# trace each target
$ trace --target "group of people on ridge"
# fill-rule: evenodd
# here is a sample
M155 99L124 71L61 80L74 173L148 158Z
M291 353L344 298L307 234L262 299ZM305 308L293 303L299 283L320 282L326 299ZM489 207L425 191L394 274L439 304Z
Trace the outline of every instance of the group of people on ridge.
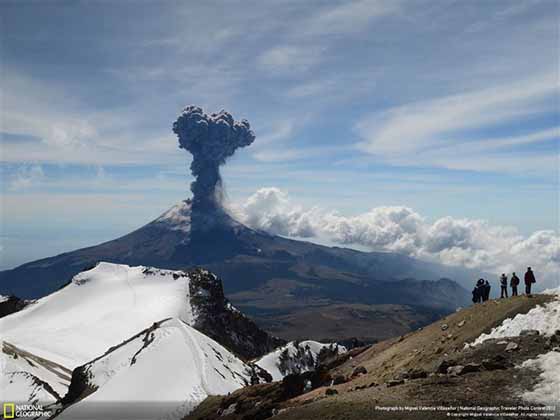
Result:
M477 282L472 292L473 297L472 299L474 303L480 303L488 300L490 295L491 286L488 281L481 278ZM525 290L526 295L531 295L531 285L536 282L534 274L530 266L524 276ZM508 278L504 272L500 277L501 298L508 298ZM511 296L518 296L518 286L520 283L520 279L516 276L515 272L513 272L509 283L512 290Z

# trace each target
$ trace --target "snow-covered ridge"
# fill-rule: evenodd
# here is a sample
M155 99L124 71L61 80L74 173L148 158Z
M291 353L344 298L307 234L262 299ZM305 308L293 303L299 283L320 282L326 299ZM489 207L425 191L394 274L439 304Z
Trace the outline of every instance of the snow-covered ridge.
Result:
M76 275L70 284L54 293L39 300L21 311L0 319L0 328L4 340L23 349L72 369L95 358L107 350L159 320L169 318L177 318L190 325L194 321L189 297L189 276L181 271L160 270L141 266L131 267L124 265L105 263L99 263L96 267Z
M346 348L335 343L321 343L314 341L308 340L299 342L293 341L258 359L255 362L258 366L270 373L274 381L282 380L285 376L295 373L301 373L313 370L317 367L319 356L322 351L329 351L340 354L347 352Z
M62 412L59 418L68 419L78 417L89 409L95 410L102 409L103 405L95 405L99 402L158 402L159 417L180 419L209 395L223 395L250 384L252 369L219 344L199 332L182 321L175 318L158 322L110 351L78 369L80 375L74 375L72 387L76 385L87 390L86 395L75 395L76 399L83 398ZM85 378L86 384L74 383L79 378Z
M11 401L25 402L31 404L40 403L53 403L58 401L67 391L70 381L71 371L65 367L55 364L16 347L7 342L3 341L0 351L0 394L4 400Z

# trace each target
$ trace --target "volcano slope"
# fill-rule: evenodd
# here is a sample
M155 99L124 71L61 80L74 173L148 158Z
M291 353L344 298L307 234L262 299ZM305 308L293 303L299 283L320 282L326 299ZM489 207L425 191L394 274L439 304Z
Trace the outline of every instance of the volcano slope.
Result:
M425 262L394 253L364 252L292 240L248 228L234 219L219 207L198 215L194 225L191 201L187 200L172 208L154 221L123 237L91 247L32 262L0 273L0 293L15 295L21 298L35 298L43 296L63 286L77 273L102 261L131 265L144 265L184 270L200 265L223 278L225 293L235 306L256 320L260 326L285 339L310 339L331 341L356 336L362 340L370 342L401 334L431 322L461 306L469 304L469 294L455 280L464 284L474 277L474 273Z
M264 419L272 416L276 419L408 419L445 418L458 412L445 407L491 407L512 406L533 407L549 405L556 386L556 405L558 401L558 382L542 384L543 378L558 377L553 373L531 368L543 354L560 362L560 331L552 330L560 324L560 301L557 295L536 295L532 297L523 296L502 300L494 300L459 311L423 329L361 349L355 349L323 367L322 371L310 376L293 376L282 382L254 386L239 390L227 397L210 397L185 419L238 419L249 418ZM396 407L444 407L441 411L386 411ZM528 319L541 330L516 331L511 325L532 325ZM501 327L486 340L478 339L482 334L490 332L501 324L507 327ZM538 408L531 412L517 410L518 418L529 418ZM506 414L502 416L489 412L492 418L509 418ZM547 314L548 318L539 317L539 311ZM305 392L306 383L314 388ZM541 395L541 400L535 397L535 393ZM465 416L473 410L462 412ZM506 320L518 316L512 322ZM474 346L468 344L483 341Z

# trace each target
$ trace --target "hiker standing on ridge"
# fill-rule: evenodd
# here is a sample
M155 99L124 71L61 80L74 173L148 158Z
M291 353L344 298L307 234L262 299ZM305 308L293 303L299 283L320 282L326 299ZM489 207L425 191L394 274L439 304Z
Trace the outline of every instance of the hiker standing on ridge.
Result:
M515 272L513 272L512 275L510 282L510 285L512 289L512 297L514 296L518 296L518 292L517 288L520 282L520 279L517 277Z
M504 274L506 273L502 273L500 280L501 294L500 298L508 298L507 283L507 276Z
M472 299L474 303L480 303L484 300L485 292L484 280L483 279L479 279L476 283L476 284L472 292L473 298L474 299Z
M536 282L534 274L532 271L531 267L528 267L526 272L524 278L526 289L526 295L530 296L531 294L531 288L532 284Z
M486 280L484 282L483 288L484 286L484 301L488 301L489 299L491 288L491 287L490 283Z

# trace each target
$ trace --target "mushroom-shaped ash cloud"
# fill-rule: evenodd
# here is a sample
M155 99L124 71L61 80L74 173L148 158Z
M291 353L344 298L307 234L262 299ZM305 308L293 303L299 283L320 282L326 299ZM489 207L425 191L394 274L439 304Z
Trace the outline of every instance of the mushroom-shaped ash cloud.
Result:
M221 202L221 181L219 166L225 163L228 157L232 156L238 148L250 145L254 141L255 136L247 120L235 121L231 114L223 110L218 113L206 114L199 106L186 106L173 125L173 132L178 135L179 147L188 150L193 156L191 171L196 180L190 185L193 193L193 210L213 209L219 206Z

